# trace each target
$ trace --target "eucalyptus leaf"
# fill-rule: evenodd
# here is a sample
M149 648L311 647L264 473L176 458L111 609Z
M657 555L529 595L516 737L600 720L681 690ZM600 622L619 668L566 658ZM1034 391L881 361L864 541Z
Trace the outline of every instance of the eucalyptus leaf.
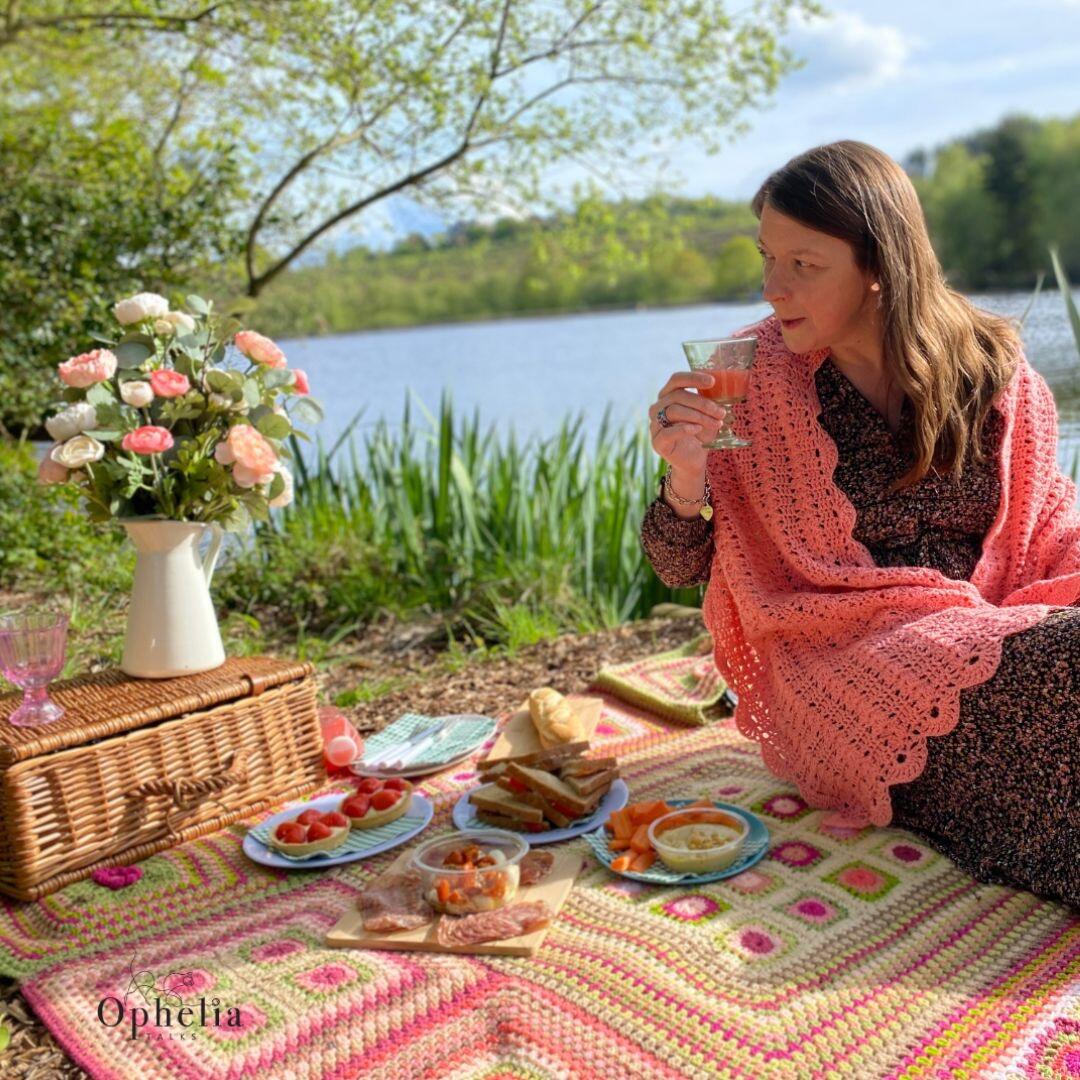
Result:
M292 428L288 420L277 413L271 412L259 419L255 425L258 431L268 438L283 439L291 432Z
M196 294L189 294L186 298L186 303L189 309L197 314L205 316L209 314L210 310L210 305L200 296Z
M252 408L248 416L249 420L256 427L261 419L268 415L273 415L273 412L269 405L259 404Z
M83 433L101 442L109 442L118 440L122 437L123 432L116 430L109 430L93 429Z
M111 389L107 383L97 383L90 387L86 393L86 401L95 406L115 404L116 399Z
M257 382L254 379L248 378L244 380L244 397L249 406L253 408L257 407L260 403L261 399L261 391Z
M145 345L152 351L155 347L155 340L151 335L139 330L126 332L121 338L119 344L121 345L129 343L140 343Z
M298 399L293 407L294 415L298 418L312 424L320 423L324 417L322 407L317 400L309 396L303 396Z
M116 344L115 339L93 332L88 335L91 339L100 343L111 347Z
M267 388L272 389L292 384L294 375L291 370L283 368L276 369L268 369L265 373L263 382Z
M114 351L119 368L130 369L139 367L146 359L154 354L154 350L141 341L130 341L117 346Z
M268 497L271 501L283 493L285 486L284 476L279 472L274 474L268 493Z
M234 384L234 380L232 374L226 371L214 370L206 372L205 377L206 382L212 391L220 393L226 393L230 391Z

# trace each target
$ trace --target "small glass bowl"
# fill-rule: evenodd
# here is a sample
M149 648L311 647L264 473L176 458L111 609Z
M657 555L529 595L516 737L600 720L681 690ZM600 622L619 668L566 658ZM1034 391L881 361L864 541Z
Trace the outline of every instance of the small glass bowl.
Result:
M454 915L464 915L496 909L510 903L516 895L520 879L520 863L530 847L522 837L505 830L488 829L461 831L449 836L436 837L419 846L413 854L412 863L421 875L424 896L436 911ZM495 864L489 867L469 869L443 865L443 860L454 851L465 851L473 847L494 858Z
M749 822L739 815L717 808L687 808L672 811L649 824L648 839L661 860L669 869L679 872L697 874L720 871L734 864L741 856L750 828ZM693 848L664 841L664 834L687 826L692 832L681 834L681 840L685 841L693 837L695 829L703 840L709 839L707 826L724 826L726 831L723 836L715 838L716 842Z

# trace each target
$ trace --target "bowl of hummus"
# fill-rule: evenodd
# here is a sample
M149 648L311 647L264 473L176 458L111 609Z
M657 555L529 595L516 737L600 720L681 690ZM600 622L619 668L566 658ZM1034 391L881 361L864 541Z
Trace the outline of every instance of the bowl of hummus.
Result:
M720 871L734 864L741 856L751 826L745 818L725 810L697 807L676 810L655 820L649 827L648 837L659 858L669 869L679 872L698 874Z

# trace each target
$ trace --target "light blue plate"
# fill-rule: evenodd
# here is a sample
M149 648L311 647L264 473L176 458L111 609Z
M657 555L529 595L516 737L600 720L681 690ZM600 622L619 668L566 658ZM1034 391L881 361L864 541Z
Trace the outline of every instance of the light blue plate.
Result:
M711 882L735 875L754 865L767 853L769 846L769 831L764 821L755 814L736 805L723 802L714 802L714 807L734 813L749 822L750 830L746 839L742 859L721 871L697 875L673 871L657 860L649 870L644 872L612 871L630 879L665 885L678 884L697 884ZM609 849L606 829L601 829L585 838L599 860L609 869L617 854ZM666 803L673 807L685 806L695 801L691 799L665 799Z
M530 845L545 844L575 837L600 827L611 813L627 805L629 793L626 783L621 779L616 779L592 815L574 826L534 833L524 832L519 833ZM454 807L451 818L459 830L487 829L496 827L480 821L475 817L473 805L469 802L469 795L477 789L473 788L463 794Z
M322 869L370 857L398 846L413 838L426 827L433 817L433 807L428 799L414 791L409 810L396 820L372 829L350 829L350 835L343 845L329 852L319 852L300 858L285 855L268 846L266 841L274 828L283 821L292 819L310 807L323 812L335 809L346 796L342 794L327 795L278 813L250 829L243 840L243 851L252 860L263 865L290 870L307 869Z

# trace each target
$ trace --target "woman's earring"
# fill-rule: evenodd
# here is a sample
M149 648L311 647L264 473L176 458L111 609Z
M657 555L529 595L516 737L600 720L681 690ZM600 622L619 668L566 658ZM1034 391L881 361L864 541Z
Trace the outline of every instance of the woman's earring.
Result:
M871 286L871 290L876 292L880 290L880 287L879 283L874 282Z

